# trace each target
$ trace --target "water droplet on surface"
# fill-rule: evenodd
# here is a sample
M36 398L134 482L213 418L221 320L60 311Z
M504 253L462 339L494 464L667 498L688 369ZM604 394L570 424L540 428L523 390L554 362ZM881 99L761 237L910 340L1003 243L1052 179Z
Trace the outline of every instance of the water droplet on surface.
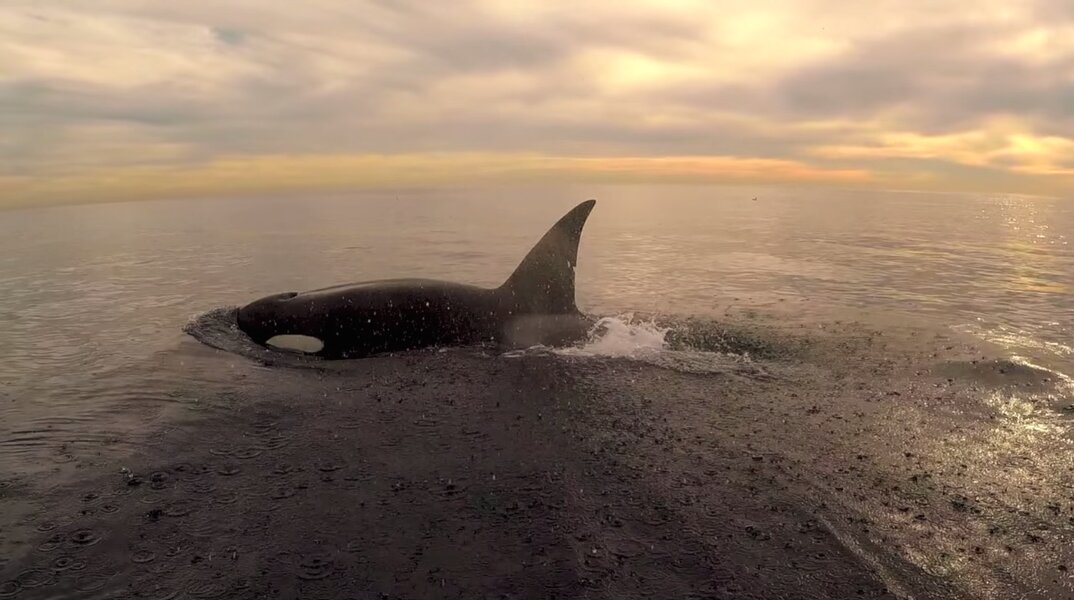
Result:
M233 476L237 474L241 471L237 466L231 465L224 465L217 468L216 472L223 476Z
M295 495L295 491L294 488L288 487L279 487L271 493L271 498L279 500L289 498Z
M173 517L181 517L189 515L193 511L193 507L189 502L183 501L178 501L167 506L163 511L166 516Z
M136 591L136 597L145 598L152 600L171 600L178 596L178 591L162 587L155 587L148 590L140 590Z
M187 594L195 598L217 598L222 596L227 592L227 588L222 584L215 582L200 582L192 585L186 589Z
M24 589L29 589L46 586L55 583L55 573L42 569L32 569L21 572L14 580Z
M143 564L151 562L156 559L156 555L154 552L147 550L140 550L133 553L131 557L132 562L139 564Z
M58 548L63 542L63 538L60 534L55 534L37 546L37 550L43 552L50 552Z
M64 556L60 556L54 559L51 564L51 568L55 571L67 571L75 562L75 558L65 555Z
M323 579L331 575L334 570L334 566L330 557L323 555L316 555L304 558L298 565L298 578L305 580L316 580Z
M21 591L22 587L17 581L12 580L0 583L0 599L13 598Z
M110 576L102 575L88 575L77 580L77 590L83 592L88 592L97 591L101 589L106 585L110 578Z
M228 505L233 504L239 500L239 494L232 492L228 492L221 494L215 495L212 499L213 504Z
M199 481L190 486L191 491L198 494L208 494L216 491L217 487L215 483L211 481Z
M86 547L96 545L101 539L100 535L93 531L88 529L80 529L72 533L68 538L70 542L78 546Z

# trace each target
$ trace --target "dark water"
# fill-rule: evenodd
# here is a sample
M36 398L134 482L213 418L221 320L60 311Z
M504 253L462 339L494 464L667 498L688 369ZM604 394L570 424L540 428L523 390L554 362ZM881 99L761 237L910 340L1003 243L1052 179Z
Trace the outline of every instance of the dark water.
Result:
M424 192L307 199L210 200L70 207L0 213L0 495L0 597L400 596L625 597L674 589L672 596L1061 598L1074 594L1069 547L1074 540L1074 383L1074 200L755 188L627 187ZM586 312L614 318L585 347L504 354L493 348L460 349L330 364L262 354L232 331L225 308L265 294L382 277L415 276L497 286L556 217L587 196L600 200L582 238L577 301ZM449 549L457 535L469 540L462 556Z

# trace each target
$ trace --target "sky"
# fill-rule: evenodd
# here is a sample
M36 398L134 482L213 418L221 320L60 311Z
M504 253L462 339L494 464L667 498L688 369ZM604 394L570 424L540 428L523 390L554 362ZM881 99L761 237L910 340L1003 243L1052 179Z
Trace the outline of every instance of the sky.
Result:
M1067 195L1074 190L1074 3L1069 0L749 0L600 0L565 2L557 0L306 0L299 2L276 0L0 0L0 206L256 193L538 182L782 183L873 188Z

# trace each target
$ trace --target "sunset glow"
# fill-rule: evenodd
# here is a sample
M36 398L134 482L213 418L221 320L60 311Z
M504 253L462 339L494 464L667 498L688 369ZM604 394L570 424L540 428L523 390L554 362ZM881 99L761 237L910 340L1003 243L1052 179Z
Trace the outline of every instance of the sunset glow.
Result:
M488 0L439 3L318 0L299 6L246 0L173 4L127 0L8 2L0 10L0 206L239 193L510 182L772 182L1062 194L1074 188L1074 15L1068 0L870 3L868 9L827 0L758 2L503 2Z

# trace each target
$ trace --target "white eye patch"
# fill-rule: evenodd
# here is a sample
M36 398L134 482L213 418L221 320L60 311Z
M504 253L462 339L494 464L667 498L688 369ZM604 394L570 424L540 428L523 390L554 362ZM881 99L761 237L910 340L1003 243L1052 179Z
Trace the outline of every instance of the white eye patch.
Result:
M324 347L324 342L320 339L312 336L287 334L285 335L278 335L267 340L266 344L275 348L282 350L305 353L315 353L321 351Z

